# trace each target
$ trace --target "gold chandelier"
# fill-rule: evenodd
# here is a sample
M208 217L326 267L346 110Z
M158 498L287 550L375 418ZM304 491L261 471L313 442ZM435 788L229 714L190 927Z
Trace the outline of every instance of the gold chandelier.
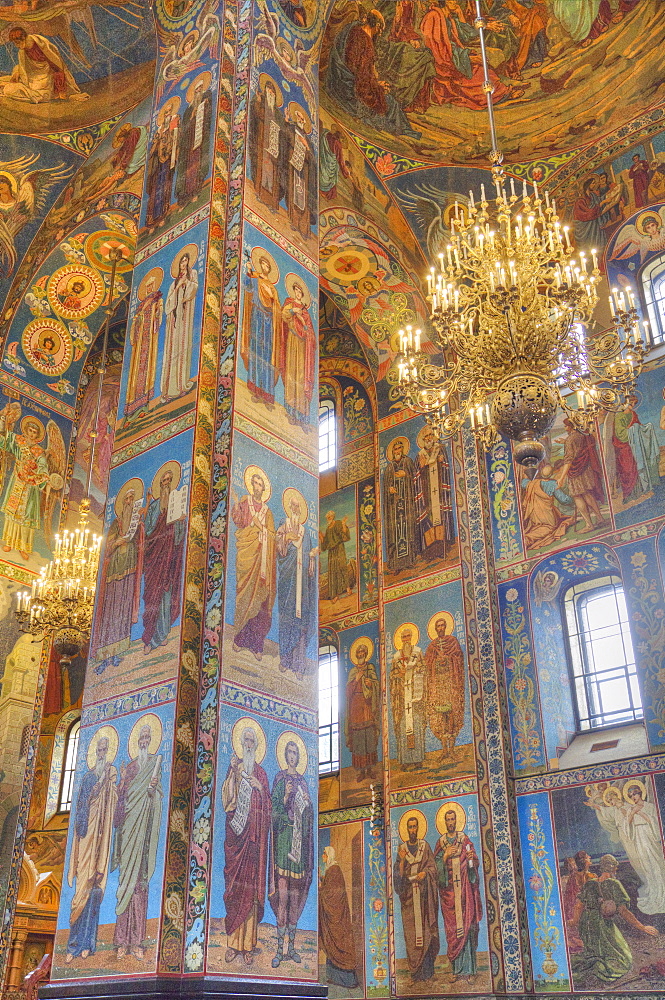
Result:
M90 502L87 497L81 501L78 524L72 532L65 530L62 535L56 535L54 559L41 569L39 577L33 581L32 592L23 591L18 594L16 616L21 630L31 634L37 639L51 638L62 663L69 663L90 637L95 591L102 537L91 533L87 525Z
M490 158L495 194L492 205L483 186L478 204L470 191L468 204L456 202L450 221L451 234L448 246L428 275L428 295L435 345L443 359L437 363L421 349L422 333L410 327L399 331L400 349L388 379L410 409L423 414L445 439L456 434L466 421L488 449L502 434L516 442L513 453L527 475L532 478L546 451L539 438L550 430L560 407L579 429L589 431L598 412L619 410L633 390L647 352L632 290L611 290L612 328L589 339L584 331L598 301L597 286L600 280L597 251L574 253L568 227L560 222L555 200L540 192L534 181L532 194L524 181L520 196L511 177L509 194L497 144L480 1L475 0L484 70L492 147Z
M41 569L40 574L32 583L32 591L22 591L17 594L16 617L21 631L32 634L36 640L50 639L59 655L61 665L67 666L90 639L102 540L102 536L92 533L88 526L92 477L108 345L109 330L113 307L117 265L123 258L122 249L113 247L109 251L111 267L103 343L97 370L99 376L94 424L90 435L91 441L90 458L85 496L80 502L77 526L56 536L54 558Z

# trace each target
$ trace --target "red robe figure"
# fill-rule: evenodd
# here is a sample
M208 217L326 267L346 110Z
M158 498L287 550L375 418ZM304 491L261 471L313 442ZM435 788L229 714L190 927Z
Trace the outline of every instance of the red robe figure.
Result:
M173 488L173 471L167 466L159 478L159 497L149 500L145 517L144 588L143 596L144 606L142 641L145 645L146 652L166 643L171 628L180 615L181 599L180 593L186 528L184 518L168 522L169 497Z
M482 66L476 54L469 51L467 44L477 39L477 30L465 22L457 5L446 0L445 5L431 7L421 20L420 29L427 46L433 54L437 74L432 83L431 100L437 104L451 104L479 110L486 108L487 100L483 88L484 76ZM495 104L510 95L510 90L499 79L495 72L490 67L489 78L494 88L493 97Z
M457 830L457 809L451 808L444 815L446 830L439 840L434 851L439 881L439 893L447 945L447 956L452 968L453 981L460 977L472 979L477 973L477 951L479 924L482 917L482 906L479 886L480 876L478 859L472 842L463 832Z
M271 799L268 779L265 771L256 760L259 742L254 725L247 724L241 733L242 758L233 754L222 789L222 804L226 814L224 851L225 855L224 875L225 883L224 901L226 910L225 927L227 938L226 962L231 963L241 954L246 967L252 964L258 938L258 927L263 917L266 886L268 840L271 818Z
M635 153L632 158L632 164L629 171L629 176L633 184L634 199L636 208L645 207L648 203L648 189L651 176L648 162L640 157L639 153Z

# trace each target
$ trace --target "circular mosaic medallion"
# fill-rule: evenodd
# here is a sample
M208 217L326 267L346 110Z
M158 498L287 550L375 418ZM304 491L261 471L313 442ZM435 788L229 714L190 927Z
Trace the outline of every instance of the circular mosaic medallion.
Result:
M360 251L355 248L351 247L339 250L333 254L322 263L322 269L330 279L347 284L359 282L370 270L371 262L367 254Z
M73 355L73 348L71 336L65 326L56 319L49 317L34 319L26 327L22 336L22 349L27 360L34 369L47 376L58 376L64 373L70 366Z
M105 290L103 279L99 273L86 265L72 263L57 270L50 278L47 287L47 298L54 312L67 319L78 320L88 317L98 308L104 298Z
M85 242L85 251L90 262L101 271L108 272L112 271L112 263L111 256L113 250L120 250L121 257L117 264L117 273L124 273L132 269L135 249L134 242L128 237L116 231L110 230L103 230L92 233Z

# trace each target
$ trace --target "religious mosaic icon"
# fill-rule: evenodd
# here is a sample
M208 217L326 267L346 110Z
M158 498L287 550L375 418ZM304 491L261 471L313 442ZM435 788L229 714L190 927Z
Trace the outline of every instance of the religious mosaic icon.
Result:
M63 374L69 367L73 358L73 345L71 335L67 329L58 319L43 317L29 322L22 335L22 347L26 358L32 367L42 374L49 376L57 376Z
M57 270L50 279L47 286L47 298L54 312L66 319L79 320L89 317L99 306L104 298L105 289L103 280L99 273L87 266L78 264L69 264Z

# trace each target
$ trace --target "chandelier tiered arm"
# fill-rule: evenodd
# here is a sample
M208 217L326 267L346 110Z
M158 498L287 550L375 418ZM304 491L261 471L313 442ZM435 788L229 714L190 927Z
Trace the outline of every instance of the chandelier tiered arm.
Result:
M21 630L31 634L37 639L51 638L65 662L79 651L82 641L87 641L90 635L99 559L102 537L91 532L88 527L89 499L81 500L77 527L71 532L67 530L56 536L54 558L41 569L39 577L33 581L32 590L18 593L16 616Z
M450 242L428 275L428 297L437 361L421 349L422 333L409 327L400 332L400 351L389 379L408 407L426 416L445 438L454 435L467 420L486 446L492 446L499 432L517 441L516 459L533 472L545 453L538 439L551 428L559 406L581 430L588 430L599 411L620 409L630 394L643 364L646 349L632 291L613 291L610 301L614 327L588 340L585 333L597 303L600 278L597 251L574 253L568 227L561 224L554 199L524 184L519 195L511 178L508 192L495 135L491 92L484 47L484 22L480 15L476 22L481 38L490 121L494 196L490 202L482 184L479 202L470 191L469 202L456 202L450 218Z
M56 536L54 558L41 569L39 577L33 581L32 590L17 593L16 619L22 631L33 635L36 640L51 639L62 666L70 663L73 656L77 655L90 639L102 537L91 532L88 526L91 488L104 378L106 368L110 322L112 317L117 267L124 255L120 247L110 247L109 254L111 268L102 348L97 369L99 377L93 430L89 434L91 441L90 457L85 497L80 502L77 526Z

